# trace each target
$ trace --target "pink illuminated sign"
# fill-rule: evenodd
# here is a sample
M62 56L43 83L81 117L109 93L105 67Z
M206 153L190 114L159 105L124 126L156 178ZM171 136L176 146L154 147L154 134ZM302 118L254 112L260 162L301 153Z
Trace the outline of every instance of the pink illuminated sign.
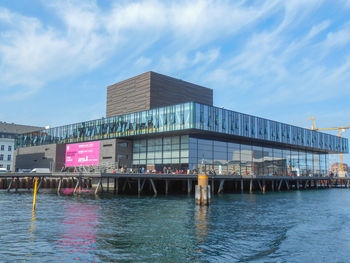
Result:
M65 165L66 167L73 166L80 166L99 165L100 145L100 141L93 141L95 142L90 142L71 144L66 145Z

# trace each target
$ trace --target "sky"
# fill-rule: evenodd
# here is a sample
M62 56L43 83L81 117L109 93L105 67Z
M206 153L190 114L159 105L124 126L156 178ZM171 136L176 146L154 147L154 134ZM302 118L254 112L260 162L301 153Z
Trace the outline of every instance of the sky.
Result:
M309 117L315 116L317 128L350 126L350 0L316 0L202 1L134 1L88 0L80 1L0 0L0 120L5 122L51 127L105 117L106 86L150 70L214 89L214 105L241 112L303 127L312 127ZM343 136L349 138L349 129ZM347 154L344 161L350 162Z

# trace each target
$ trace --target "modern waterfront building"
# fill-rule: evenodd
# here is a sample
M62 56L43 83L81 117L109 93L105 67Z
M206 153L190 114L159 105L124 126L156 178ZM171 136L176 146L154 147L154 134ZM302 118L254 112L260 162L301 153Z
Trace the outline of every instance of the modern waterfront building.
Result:
M198 170L203 168L214 170L217 174L256 175L326 175L328 170L328 155L336 153L348 153L348 139L335 136L213 106L213 90L152 72L148 72L125 81L107 87L107 118L99 119L31 132L18 136L16 140L16 168L50 167L54 170L60 170L62 166L95 166L139 168L161 171L166 169L187 170ZM39 164L38 159L46 161ZM177 97L177 91L183 95Z
M37 127L24 125L13 124L13 123L0 122L0 168L5 168L9 171L11 171L13 167L13 159L15 139L16 135L27 132L35 131L36 130L41 129L41 127Z

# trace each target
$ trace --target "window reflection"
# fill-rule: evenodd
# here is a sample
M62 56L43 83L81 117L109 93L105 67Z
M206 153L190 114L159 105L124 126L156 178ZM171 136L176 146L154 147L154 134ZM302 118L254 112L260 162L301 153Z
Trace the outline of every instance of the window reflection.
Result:
M152 164L177 163L181 164L185 163L190 167L198 167L201 163L206 164L219 173L223 173L247 175L299 175L326 174L328 165L326 160L327 154L316 153L318 148L320 152L329 151L348 151L348 143L347 139L304 129L236 112L197 103L185 103L183 104L118 116L52 128L21 135L16 138L16 148L20 147L33 146L57 143L61 144L138 135L177 131L193 128L202 130L228 134L268 141L272 141L284 143L286 147L303 146L303 150L273 149L266 147L237 144L229 142L222 143L199 139L191 142L188 135L175 142L168 143L166 137L161 137L163 141L158 141L152 146L150 141L150 148L144 147L135 147L134 164L147 164L149 160ZM197 145L195 149L190 144Z

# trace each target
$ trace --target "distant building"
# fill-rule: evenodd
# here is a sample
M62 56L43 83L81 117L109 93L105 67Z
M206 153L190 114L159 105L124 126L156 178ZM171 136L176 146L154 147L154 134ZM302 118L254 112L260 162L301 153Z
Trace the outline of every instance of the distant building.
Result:
M13 164L14 144L16 135L24 133L26 133L34 131L38 129L42 129L42 127L39 127L23 125L13 124L4 122L0 122L0 168L6 168L10 172L13 168L12 162Z

